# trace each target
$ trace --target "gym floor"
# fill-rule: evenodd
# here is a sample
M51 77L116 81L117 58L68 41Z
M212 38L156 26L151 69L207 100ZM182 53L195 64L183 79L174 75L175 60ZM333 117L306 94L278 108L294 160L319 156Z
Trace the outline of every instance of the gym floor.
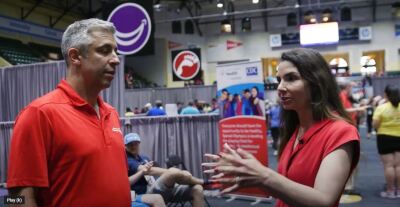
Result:
M360 202L349 204L341 204L340 207L396 207L400 206L400 199L385 199L380 197L378 193L383 190L385 181L384 182L383 168L376 147L376 137L374 136L370 139L366 139L366 128L362 126L360 127L361 141L361 155L356 179L355 192L360 194L362 198ZM239 207L250 206L251 201L240 200L238 199L230 202L226 202L227 198L213 198L209 197L208 200L212 207ZM272 148L269 146L269 157L270 167L276 169L277 162L275 157L272 154ZM262 202L253 206L274 206L274 201L268 203Z

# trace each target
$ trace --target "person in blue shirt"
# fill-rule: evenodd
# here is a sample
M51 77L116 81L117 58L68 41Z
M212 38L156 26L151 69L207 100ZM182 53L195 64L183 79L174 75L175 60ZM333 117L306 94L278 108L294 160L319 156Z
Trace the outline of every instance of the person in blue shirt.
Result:
M251 94L249 89L245 89L243 92L242 103L242 115L253 115L251 106L250 101Z
M132 157L127 148L131 148L139 143L140 143L140 137L136 134L132 133L127 135L124 139L128 161L130 166L136 165L139 163L143 163L143 167L135 171L129 168L128 171L129 181L131 188L131 190L135 192L135 200L132 202L131 207L143 207L148 205L154 207L165 207L166 205L162 196L158 194L146 194L146 187L147 183L143 175L146 174L153 165L153 162L147 162L148 158L146 157Z
M166 112L162 109L163 103L159 100L157 100L155 104L156 106L151 109L147 112L147 116L162 116L166 115Z
M168 169L153 166L153 163L147 156L140 154L140 144L141 140L138 134L134 133L130 133L124 136L128 165L128 175L130 178L135 175L136 182L131 182L131 190L134 190L138 194L142 201L144 201L146 194L144 193L153 194L160 194L166 204L171 201L192 201L192 207L200 207L204 205L203 185L207 185L211 183L194 177L189 172L172 167ZM153 176L158 176L156 181Z
M280 119L281 108L279 104L275 104L270 108L269 113L270 126L272 139L273 139L273 143L272 146L274 150L274 154L275 156L277 155L278 143L279 137Z
M231 117L235 116L234 102L234 98L233 94L230 94L229 92L228 98L228 102L226 103L227 111L226 110L227 116L224 118Z
M200 111L195 107L194 106L193 102L189 102L187 107L183 108L180 114L182 115L187 114L200 114Z
M222 110L221 116L222 114L222 118L224 118L229 117L228 110L229 106L230 107L228 99L229 93L227 90L228 89L222 89L220 99L218 103L219 103L219 107L221 112Z
M232 105L233 95L230 94L227 89L222 89L220 100L219 105L220 103L220 108L222 111L222 118L226 118L231 117L235 115L234 110Z

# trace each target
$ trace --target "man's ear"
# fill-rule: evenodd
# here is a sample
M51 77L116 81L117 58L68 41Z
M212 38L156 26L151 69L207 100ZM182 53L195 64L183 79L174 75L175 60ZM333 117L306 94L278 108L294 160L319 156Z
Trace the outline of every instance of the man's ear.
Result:
M75 48L70 48L68 51L68 56L70 64L76 65L80 65L81 63L81 58L79 50Z

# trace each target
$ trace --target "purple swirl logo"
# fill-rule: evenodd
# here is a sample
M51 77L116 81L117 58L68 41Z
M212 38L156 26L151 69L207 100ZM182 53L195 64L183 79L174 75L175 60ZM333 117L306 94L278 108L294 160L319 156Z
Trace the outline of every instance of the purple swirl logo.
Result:
M115 8L108 17L108 21L112 22L116 28L115 37L118 47L118 53L125 55L129 55L134 54L141 50L145 46L148 41L151 34L151 20L148 14L144 8L138 4L134 3L124 3Z

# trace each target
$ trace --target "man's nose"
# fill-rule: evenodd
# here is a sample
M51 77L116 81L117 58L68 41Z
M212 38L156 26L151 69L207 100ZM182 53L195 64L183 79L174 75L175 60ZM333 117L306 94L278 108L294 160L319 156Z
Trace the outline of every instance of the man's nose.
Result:
M120 64L120 60L116 52L114 50L112 56L112 57L110 61L111 64L115 65L119 65Z

